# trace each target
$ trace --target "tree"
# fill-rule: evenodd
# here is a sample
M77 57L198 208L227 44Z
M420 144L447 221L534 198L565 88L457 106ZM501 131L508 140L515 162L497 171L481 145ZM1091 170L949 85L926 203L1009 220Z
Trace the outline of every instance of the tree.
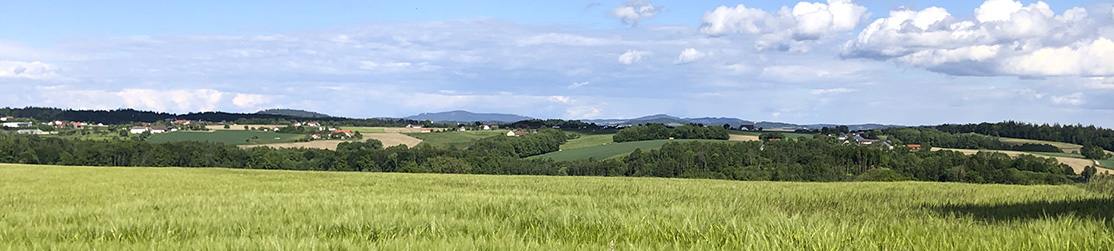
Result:
M1106 155L1102 148L1096 146L1091 144L1087 144L1082 147L1081 153L1085 158L1090 159L1105 159Z
M1093 166L1086 166L1081 174L1085 180L1090 180L1097 173L1097 169Z
M785 138L783 134L779 132L768 132L766 133L762 133L759 137L761 141L769 141L771 140L776 139L780 140Z
M244 128L244 130L249 130L249 126L245 125Z
M225 129L230 129L230 125L226 124L222 127Z
M730 124L726 124L726 122L723 126L724 129L728 130L732 129L731 128Z

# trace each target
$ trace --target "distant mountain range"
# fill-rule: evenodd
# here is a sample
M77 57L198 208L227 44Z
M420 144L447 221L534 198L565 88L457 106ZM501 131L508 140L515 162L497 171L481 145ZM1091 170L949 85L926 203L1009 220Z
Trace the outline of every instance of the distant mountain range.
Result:
M691 118L684 118L676 117L664 114L658 114L630 119L599 119L583 120L584 122L593 123L600 125L606 125L617 126L621 125L628 126L644 124L657 123L673 126L678 126L686 124L720 125L727 124L732 127L737 128L742 125L753 125L757 127L769 129L818 129L824 127L834 127L840 125L830 124L819 124L801 125L779 122L772 122L764 121L756 122L735 118L713 117ZM867 130L894 127L903 127L899 125L864 124L859 124L855 125L847 125L850 130Z
M333 116L325 114L314 112L302 110L292 109L267 109L255 113L258 114L263 114L276 115L296 117L313 118L328 118Z
M431 113L422 113L417 115L405 117L404 119L423 121L425 120L429 120L433 122L449 122L470 123L478 121L487 123L487 122L510 123L525 120L533 119L534 118L519 115L494 113L476 113L460 110L456 110L454 111Z

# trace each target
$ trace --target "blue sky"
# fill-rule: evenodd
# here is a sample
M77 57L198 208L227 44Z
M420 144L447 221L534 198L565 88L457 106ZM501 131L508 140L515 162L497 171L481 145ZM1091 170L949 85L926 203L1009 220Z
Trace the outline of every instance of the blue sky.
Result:
M247 112L276 107L304 109L351 117L405 116L418 113L460 109L481 112L505 112L545 118L619 118L661 113L690 117L712 116L799 123L864 123L929 124L1009 120L1114 126L1114 9L1114 4L1097 1L905 1L901 0L731 1L616 0L612 1L274 1L264 4L252 1L17 1L0 6L0 89L0 106L47 106L94 109L133 108L182 113L207 110Z

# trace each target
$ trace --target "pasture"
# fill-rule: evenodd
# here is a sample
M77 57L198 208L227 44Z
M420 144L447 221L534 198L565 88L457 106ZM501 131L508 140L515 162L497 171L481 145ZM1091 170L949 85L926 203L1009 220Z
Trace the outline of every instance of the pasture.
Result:
M270 132L235 130L219 130L202 132L194 131L182 131L154 134L147 138L147 142L157 143L191 141L214 142L232 145L266 144L294 142L305 137L305 135L295 134L286 134Z
M350 130L354 132L359 132L362 134L381 133L385 133L387 128L381 127L342 127L338 129L346 130Z
M636 149L641 149L645 151L659 148L663 145L670 142L710 141L717 142L724 142L721 140L706 140L684 139L676 140L656 140L640 141L616 143L571 149L558 151L531 157L529 158L548 158L560 161L576 160L581 159L595 158L600 160L631 153Z
M604 145L613 143L613 138L614 134L581 134L579 138L574 139L570 140L564 144L560 148L561 150L565 150Z
M737 135L752 136L757 137L764 133L768 132L773 133L779 133L783 134L787 138L795 139L798 138L812 138L813 134L796 133L792 132L774 131L759 132L753 131L745 131L729 130L728 133L732 135Z
M420 139L422 143L440 147L451 147L459 149L463 149L470 145L473 142L479 139L495 136L504 136L509 130L490 130L488 131L453 131L430 133L406 133L405 135Z
M0 164L0 250L120 250L143 249L188 250L232 249L237 250L398 250L609 250L676 250L1109 250L1114 248L1114 199L1073 186L1031 186L912 182L824 183L763 182L643 178L513 176L275 171L221 169L67 167Z

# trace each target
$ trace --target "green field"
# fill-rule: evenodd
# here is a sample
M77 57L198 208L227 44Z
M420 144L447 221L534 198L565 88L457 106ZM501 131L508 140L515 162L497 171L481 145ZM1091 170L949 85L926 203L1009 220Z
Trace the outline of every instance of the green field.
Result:
M492 130L488 131L463 131L465 132L456 131L429 133L408 133L405 135L424 140L419 144L424 144L445 147L452 147L460 149L466 148L468 146L474 141L483 138L495 136L504 136L509 130Z
M350 130L354 132L360 132L361 134L376 133L385 133L385 128L381 127L343 127L338 129L349 130Z
M293 142L306 136L305 135L276 133L270 132L234 130L217 130L206 132L184 131L154 134L147 138L147 142L158 143L188 141L198 141L215 142L233 145L264 144Z
M618 155L626 154L632 152L636 149L648 150L659 148L663 145L670 142L710 141L715 142L727 142L720 140L704 140L682 139L676 140L655 140L615 143L558 151L531 157L532 158L548 158L560 161L594 158L602 160L608 158Z
M784 135L785 137L794 139L799 138L812 138L813 134L796 133L790 132L775 132L780 133ZM741 135L760 136L761 134L766 132L741 131L734 130L729 130L728 133L730 134ZM770 132L773 133L773 131Z
M214 250L398 250L608 250L613 241L615 250L1111 250L1114 246L1114 199L1071 186L1027 186L913 182L891 183L826 183L748 182L676 179L317 172L166 168L113 168L0 165L0 249L9 250Z
M614 134L600 134L594 135L586 134L582 134L579 138L571 140L564 144L560 148L561 150L565 150L589 147L603 145L613 143L613 138Z

